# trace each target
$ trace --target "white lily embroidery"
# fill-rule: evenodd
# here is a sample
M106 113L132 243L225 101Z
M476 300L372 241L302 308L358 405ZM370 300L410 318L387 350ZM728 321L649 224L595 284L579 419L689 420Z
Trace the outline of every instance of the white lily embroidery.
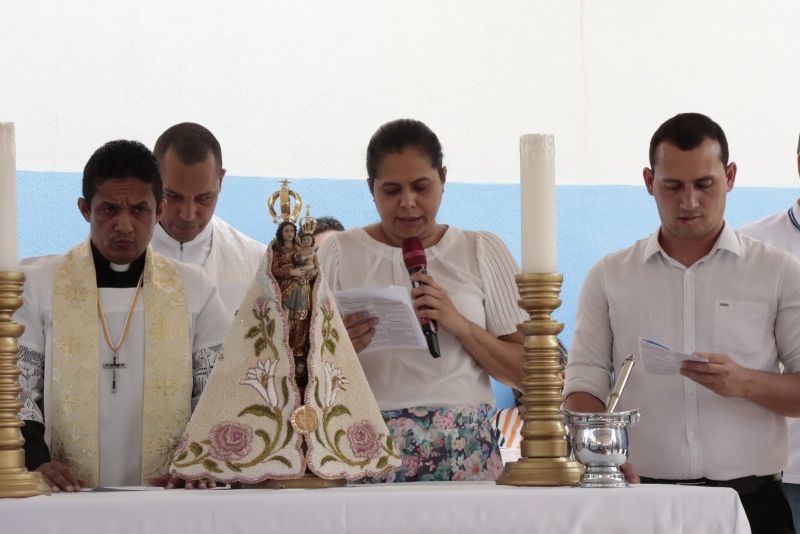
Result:
M275 408L278 404L278 394L275 379L275 372L278 361L270 359L265 362L258 362L257 367L248 369L246 379L239 384L244 385L250 385L259 393L269 406Z
M324 407L327 408L331 407L334 403L338 392L346 390L345 385L349 383L340 368L334 367L332 363L326 360L324 363L325 389L324 398Z

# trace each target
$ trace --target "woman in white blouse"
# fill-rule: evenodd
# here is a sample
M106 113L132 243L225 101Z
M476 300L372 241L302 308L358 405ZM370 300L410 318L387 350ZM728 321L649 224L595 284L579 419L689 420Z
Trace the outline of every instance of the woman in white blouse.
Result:
M389 481L438 480L494 480L503 467L488 415L493 399L489 376L515 387L522 380L522 335L516 331L516 324L527 318L516 304L517 292L513 276L519 271L506 246L492 233L467 231L436 222L436 217L443 195L447 169L443 165L442 148L436 135L421 121L402 119L383 124L371 138L367 151L368 184L380 217L380 222L334 235L318 250L322 272L333 291L368 286L407 285L419 317L438 321L441 358L432 358L427 350L378 350L359 355L362 366L398 448L403 452L403 468L389 476ZM423 284L412 290L400 247L403 239L418 236L426 250L428 274L415 274L413 278ZM343 318L356 351L361 353L371 342L376 320L361 312Z

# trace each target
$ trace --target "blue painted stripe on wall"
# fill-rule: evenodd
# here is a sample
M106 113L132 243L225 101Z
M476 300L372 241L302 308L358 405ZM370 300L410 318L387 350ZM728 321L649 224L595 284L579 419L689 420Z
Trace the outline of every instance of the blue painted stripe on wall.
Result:
M652 233L658 225L658 217L654 202L642 186L557 186L558 243L558 265L565 278L562 290L562 305L553 316L566 325L561 339L569 347L580 287L588 269L605 254L628 246ZM77 210L76 202L81 193L81 175L77 173L51 173L19 171L18 179L19 227L21 257L61 253L86 237L89 229ZM475 230L491 230L503 239L519 263L520 255L520 230L519 187L515 184L476 184L448 183L438 217L439 222ZM311 207L313 216L334 215L347 227L362 226L378 219L365 180L292 179L292 186ZM277 178L227 176L216 213L248 235L265 242L273 238L275 227L266 211L266 199L278 187ZM728 197L727 220L733 227L788 208L799 191L789 188L735 188ZM508 405L513 401L507 387L495 387L499 405Z

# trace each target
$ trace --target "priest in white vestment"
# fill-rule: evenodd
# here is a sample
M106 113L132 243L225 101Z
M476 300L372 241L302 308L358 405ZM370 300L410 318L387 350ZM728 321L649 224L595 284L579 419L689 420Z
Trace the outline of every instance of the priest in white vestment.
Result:
M167 203L166 211L154 233L151 246L160 254L179 261L200 265L216 284L223 301L231 316L235 313L267 249L265 245L245 235L214 215L225 171L222 166L221 145L208 129L196 123L181 123L167 129L156 142L154 152L159 162Z
M133 141L111 141L96 151L84 169L82 197L77 205L90 226L90 238L63 255L32 258L21 262L26 275L22 305L13 318L26 328L19 341L20 395L27 468L40 471L54 490L76 491L83 486L136 486L165 473L169 461L217 357L230 322L214 283L196 266L176 262L159 255L148 245L155 227L164 210L163 190L156 159L143 144Z

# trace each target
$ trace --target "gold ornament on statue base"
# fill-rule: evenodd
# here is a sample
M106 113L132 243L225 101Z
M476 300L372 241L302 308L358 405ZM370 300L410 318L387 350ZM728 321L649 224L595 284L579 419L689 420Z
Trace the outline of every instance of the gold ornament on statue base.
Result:
M20 429L24 425L17 415L22 404L17 398L21 389L17 382L19 371L16 364L18 349L17 339L24 331L24 326L14 323L12 319L13 314L22 304L21 298L24 276L22 272L6 271L0 273L0 497L26 497L51 494L51 490L40 473L27 471L25 464L24 442Z
M522 384L524 413L520 414L524 424L521 431L521 456L518 461L506 464L496 484L522 486L569 486L577 484L583 471L583 465L569 459L566 431L561 412L563 403L560 352L557 336L563 329L563 324L552 320L551 313L561 305L560 292L563 276L559 273L528 273L516 275L516 281L520 296L519 304L531 317L517 327L524 336L524 377Z

